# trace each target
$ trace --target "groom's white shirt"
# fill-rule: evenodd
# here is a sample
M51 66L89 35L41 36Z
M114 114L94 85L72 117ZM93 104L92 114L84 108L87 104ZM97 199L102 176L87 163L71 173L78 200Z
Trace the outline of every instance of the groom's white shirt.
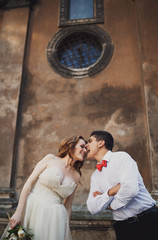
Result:
M151 197L144 184L136 163L127 152L114 152L108 151L104 156L102 160L107 160L107 167L102 168L101 173L97 168L91 177L90 192L87 201L87 207L89 211L93 214L95 214L106 208L110 205L112 209L112 213L115 220L124 220L130 217L132 217L151 207L156 204L155 200ZM108 190L114 186L120 182L121 187L117 194L113 197L109 197ZM98 191L102 193L102 195L98 195L95 197L93 197L93 192Z

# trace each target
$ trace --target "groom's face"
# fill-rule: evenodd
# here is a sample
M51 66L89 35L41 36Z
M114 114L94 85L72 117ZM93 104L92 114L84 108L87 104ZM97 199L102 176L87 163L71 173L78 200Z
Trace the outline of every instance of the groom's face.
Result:
M95 159L97 152L98 154L99 148L99 143L96 139L95 136L91 136L89 139L87 145L86 143L87 153L87 158L88 160Z

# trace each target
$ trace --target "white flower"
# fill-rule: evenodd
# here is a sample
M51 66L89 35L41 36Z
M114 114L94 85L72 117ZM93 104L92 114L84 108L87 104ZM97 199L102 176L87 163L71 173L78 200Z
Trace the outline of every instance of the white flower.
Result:
M25 233L23 229L21 227L18 231L18 235L20 239L21 238L25 237Z
M17 236L14 234L12 234L9 239L10 240L17 240Z

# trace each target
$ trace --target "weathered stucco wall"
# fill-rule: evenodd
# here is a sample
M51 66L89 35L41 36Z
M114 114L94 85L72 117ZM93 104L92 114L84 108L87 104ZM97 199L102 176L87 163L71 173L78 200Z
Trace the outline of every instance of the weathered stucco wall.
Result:
M153 195L158 196L158 133L157 129L158 111L158 82L157 84L158 76L158 48L157 44L158 36L157 28L158 16L157 11L158 13L158 2L154 0L150 1L145 0L143 5L139 0L137 5L139 12L138 18L139 22L140 36L141 41L142 59L142 66L143 74L144 86L146 105L146 111L148 123L150 155L152 174L152 185Z
M0 159L1 163L0 172L1 179L0 183L0 187L10 187L10 183L12 164L13 154L14 140L16 128L16 123L18 108L19 96L23 64L23 60L25 45L25 41L27 29L28 13L28 9L23 8L21 9L16 9L4 12L0 17L1 21L0 28L1 26L0 39L0 127L1 125L0 132L1 137L0 144Z

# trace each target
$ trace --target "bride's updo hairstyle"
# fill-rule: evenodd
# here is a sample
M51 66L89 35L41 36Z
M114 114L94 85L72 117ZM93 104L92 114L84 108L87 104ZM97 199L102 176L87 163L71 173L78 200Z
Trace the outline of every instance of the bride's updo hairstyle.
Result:
M80 139L84 140L86 142L84 138L81 136L71 136L73 137L68 137L63 140L60 144L59 149L58 157L63 158L64 158L68 153L69 155L73 160L73 155L74 149L79 140ZM83 165L83 161L76 161L73 166L76 171L81 175L81 171L80 170Z

